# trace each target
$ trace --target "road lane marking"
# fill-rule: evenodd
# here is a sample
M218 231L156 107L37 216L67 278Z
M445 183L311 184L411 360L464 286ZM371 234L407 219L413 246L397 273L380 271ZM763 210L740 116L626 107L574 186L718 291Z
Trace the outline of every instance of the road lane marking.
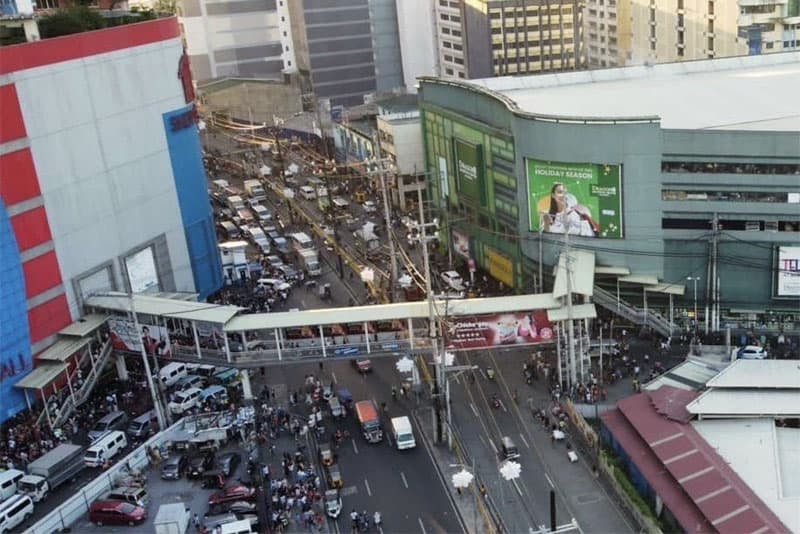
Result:
M522 433L519 433L520 437L527 448L530 449L530 445L529 444Z
M488 442L496 455L499 451L493 440L490 439Z
M512 481L516 489L516 490L520 497L522 497L523 496L520 488L518 484L516 479L512 479Z
M550 486L550 487L554 489L555 487L553 482L547 473L545 473L545 475L546 479Z
M340 530L339 528L338 521L333 521L334 525L334 529L336 533L336 534L340 534Z
M409 487L407 480L403 472L402 471L400 472L401 478L406 489L410 488Z
M508 413L508 411L506 407L504 402L502 400L498 400L499 403L501 408L502 408L504 412Z
M479 414L476 407L475 407L474 403L470 402L470 406L476 418L480 418Z
M338 384L337 379L337 378L334 372L331 372L332 380L334 384Z
M358 449L356 444L355 439L351 439L354 451L355 454L359 454Z
M368 496L372 496L371 490L367 479L364 480L366 489Z
M421 530L423 534L426 534L426 530L423 523L421 518L418 517L418 522L420 526Z
M458 375L456 375L453 380L458 384L460 385L460 380Z

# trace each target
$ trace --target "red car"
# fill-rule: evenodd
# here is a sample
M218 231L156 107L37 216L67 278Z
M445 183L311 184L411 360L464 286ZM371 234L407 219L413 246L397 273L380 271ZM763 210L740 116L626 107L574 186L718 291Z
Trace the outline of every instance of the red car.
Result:
M211 496L208 501L210 505L218 504L237 501L247 501L255 499L255 492L254 488L244 485L234 485L222 489Z
M146 509L123 501L113 500L97 500L91 504L89 514L89 520L99 526L106 524L111 525L128 525L132 526L143 523L147 516Z

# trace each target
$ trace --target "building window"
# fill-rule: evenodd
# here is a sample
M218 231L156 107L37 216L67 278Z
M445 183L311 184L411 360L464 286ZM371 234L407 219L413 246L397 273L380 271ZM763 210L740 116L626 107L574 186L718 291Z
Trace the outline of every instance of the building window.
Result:
M461 19L460 20L460 16L452 15L454 16L451 16L450 20L455 23L459 23Z
M456 37L460 37L462 35L460 30L452 30L452 35Z
M453 56L449 55L444 55L444 60L450 62L454 61L453 60Z
M446 14L440 14L440 16L441 20L448 21L450 20L450 16Z
M766 46L767 49L773 49L774 43L772 42L767 42L765 46Z
M442 34L450 34L450 29L448 28L442 28L441 30Z
M446 74L452 76L454 73L453 69L449 68L446 69Z
M455 57L454 60L455 63L459 65L464 65L464 61L463 58Z
M461 44L453 43L453 49L458 51L462 51L463 50L463 46Z
M444 48L452 48L452 44L451 43L447 41L443 41L442 45L443 45Z
M465 75L463 71L459 71L461 72L458 72L458 77L463 79L464 77L465 79Z

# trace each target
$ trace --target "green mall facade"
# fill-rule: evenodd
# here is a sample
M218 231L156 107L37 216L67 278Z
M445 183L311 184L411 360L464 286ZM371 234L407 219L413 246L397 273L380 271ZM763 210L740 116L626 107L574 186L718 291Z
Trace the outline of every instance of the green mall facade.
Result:
M469 259L520 294L552 289L554 266L565 246L595 253L594 286L638 307L643 306L666 313L672 301L677 324L689 324L696 312L701 323L717 307L717 328L799 331L800 325L800 129L755 129L666 128L659 116L605 117L596 115L586 118L529 111L536 89L507 91L492 89L489 83L421 78L419 96L431 203L441 219L456 265L466 265ZM590 97L588 86L574 98ZM559 83L570 86L569 73Z

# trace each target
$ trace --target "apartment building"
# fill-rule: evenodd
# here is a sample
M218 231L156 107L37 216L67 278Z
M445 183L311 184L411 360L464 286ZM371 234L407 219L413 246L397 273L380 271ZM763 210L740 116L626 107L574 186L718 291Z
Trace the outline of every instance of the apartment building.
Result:
M281 79L283 70L294 70L296 66L288 7L289 0L179 0L180 21L195 80L202 81L226 76L271 79Z
M786 50L796 50L800 44L800 2L796 0L656 0L587 0L584 15L584 35L587 60L590 68L596 68L714 58L742 55L754 55Z
M578 0L437 0L437 31L441 76L455 78L480 78L513 74L524 74L570 70L582 67L581 11Z

